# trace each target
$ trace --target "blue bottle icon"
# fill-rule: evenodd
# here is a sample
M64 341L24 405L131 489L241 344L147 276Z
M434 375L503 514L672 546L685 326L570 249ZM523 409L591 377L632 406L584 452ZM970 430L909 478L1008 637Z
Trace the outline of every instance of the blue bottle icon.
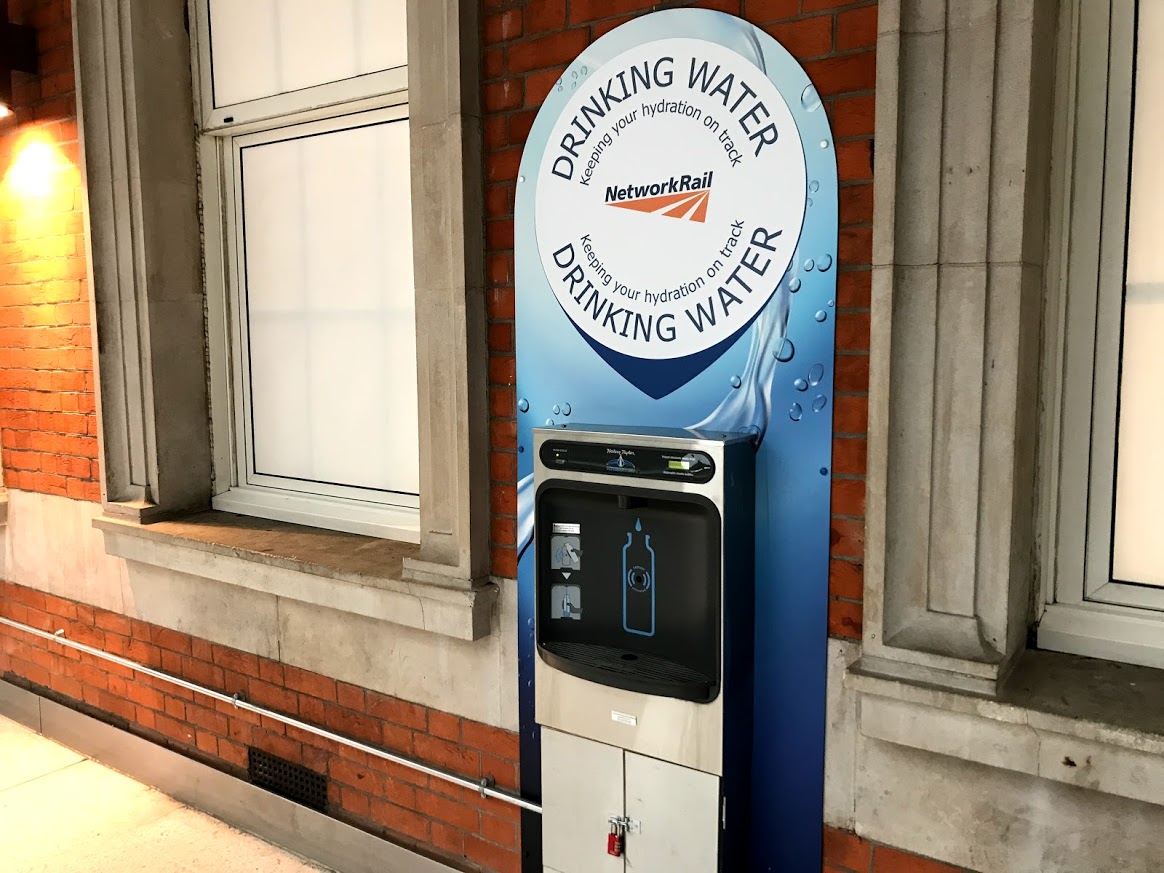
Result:
M655 554L650 545L650 535L642 533L641 519L637 519L634 531L627 533L627 540L622 550L623 596L623 627L626 632L645 637L655 636Z

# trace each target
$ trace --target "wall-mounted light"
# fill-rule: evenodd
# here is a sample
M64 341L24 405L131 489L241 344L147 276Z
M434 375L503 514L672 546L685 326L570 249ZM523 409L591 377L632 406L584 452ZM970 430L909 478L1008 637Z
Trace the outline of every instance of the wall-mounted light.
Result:
M12 114L12 73L16 72L37 73L37 51L35 30L32 26L15 24L8 21L6 0L0 0L0 120Z

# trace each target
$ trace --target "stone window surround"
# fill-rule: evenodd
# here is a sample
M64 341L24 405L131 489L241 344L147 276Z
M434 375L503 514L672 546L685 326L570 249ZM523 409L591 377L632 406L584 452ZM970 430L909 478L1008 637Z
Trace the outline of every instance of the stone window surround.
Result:
M150 531L144 526L206 510L211 503L212 475L193 97L187 11L184 0L74 0L73 18L90 268L96 341L103 501L107 547L116 553L131 550L131 538L168 539L169 548L152 550L155 559L187 567L201 553L234 546L237 561L269 561L277 553L290 563L282 569L313 577L302 582L312 599L327 601L327 588L346 572L343 560L296 561L295 526L269 524L257 535L243 519L236 538L222 535L235 516L220 512L213 525L173 523ZM431 629L473 639L488 633L497 588L489 579L489 486L478 10L474 0L407 0L421 463L420 545L397 547L399 560L384 562L382 576L361 580L379 592L394 591L449 617ZM263 541L263 556L244 542L252 535ZM335 549L350 547L349 535L334 534ZM248 575L242 565L228 582Z
M1159 703L1164 671L1025 648L1040 596L1036 547L1040 483L1035 470L1045 423L1039 412L1039 346L1048 249L1047 228L1058 17L1056 0L880 0L879 14L872 331L864 636L860 646L844 646L830 698L829 804L840 824L877 839L876 826L853 817L854 780L861 780L861 741L887 743L1164 806L1164 738Z

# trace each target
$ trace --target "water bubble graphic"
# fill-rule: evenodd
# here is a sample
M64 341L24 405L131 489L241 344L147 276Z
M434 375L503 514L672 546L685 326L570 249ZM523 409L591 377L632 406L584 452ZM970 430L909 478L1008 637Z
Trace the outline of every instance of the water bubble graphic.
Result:
M833 261L831 255L825 254L818 259L818 269L825 272L831 268Z
M831 299L830 299L827 304L830 308L834 306L835 305L835 301Z
M814 180L809 183L809 191L814 193L820 190L820 184L818 180Z
M780 362L785 363L793 359L795 352L795 347L791 340L785 337L782 341L780 346L774 354L776 359Z
M535 622L533 618L531 618L527 620L527 626L532 629L535 625Z
M524 183L525 179L524 175L520 175L518 178L518 182L520 183Z
M801 103L804 109L811 112L817 110L821 105L821 100L817 91L813 85L810 84L803 89L801 96Z
M550 427L556 426L555 425L555 421L551 418L546 420L545 425L545 426Z
M822 467L819 471L821 476L825 476L829 473L826 467Z
M813 365L809 372L808 377L809 384L815 386L819 384L823 377L824 372L824 368L822 364L818 363Z
M788 285L790 292L794 293L798 292L801 287L801 281L798 277L790 280Z
M529 403L527 399L521 398L518 402L518 407L519 411L523 412L527 412L529 408Z
M567 403L562 405L562 415L568 416L571 414L572 410L571 404Z
M804 261L803 267L805 271L811 271L815 268L815 263L813 259L809 258Z
M823 395L817 395L812 404L812 408L814 412L821 412L827 404L827 398Z
M741 388L742 383L741 378L737 375L733 375L730 380L731 386L735 389Z
M524 453L525 449L524 446L520 445L518 447L518 453Z
M552 409L553 414L557 415L561 413L561 408L559 405L555 404Z
M808 384L803 378L798 378L794 380L793 384L796 390L802 392L807 391Z
M827 140L822 140L820 143L820 148L824 149L828 148L829 144Z
M792 421L800 421L803 414L803 409L799 403L794 403L789 410L789 416Z
M807 200L807 204L808 208L813 206L813 202L812 198L808 198Z
M827 320L827 314L824 310L820 310L815 314L815 318L817 322L823 322Z

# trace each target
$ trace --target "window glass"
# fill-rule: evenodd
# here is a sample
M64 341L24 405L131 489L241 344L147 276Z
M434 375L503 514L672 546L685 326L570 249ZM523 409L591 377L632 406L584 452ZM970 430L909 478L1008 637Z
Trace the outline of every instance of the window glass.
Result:
M1160 238L1164 224L1164 163L1160 159L1160 143L1164 141L1164 22L1164 2L1139 3L1130 201L1129 205L1126 289L1124 304L1112 576L1118 580L1164 587L1164 355L1164 244Z
M209 0L210 34L214 105L221 107L406 65L405 0L248 0Z
M419 489L416 355L410 195L408 121L402 120L298 136L288 127L288 138L241 149L245 325L250 356L242 365L248 372L250 461L255 474L416 495Z

